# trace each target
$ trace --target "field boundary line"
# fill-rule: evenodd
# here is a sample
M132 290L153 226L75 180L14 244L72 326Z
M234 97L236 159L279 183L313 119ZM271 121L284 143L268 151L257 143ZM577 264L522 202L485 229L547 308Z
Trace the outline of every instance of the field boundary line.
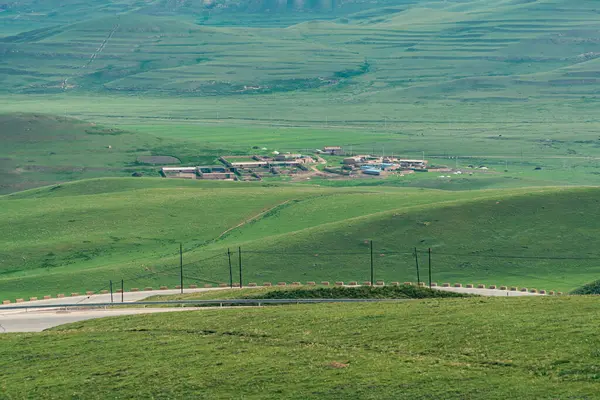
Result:
M285 201L274 206L255 215L228 229L215 238L214 241L217 241L232 231L245 225L257 219L271 211L277 208L285 205L296 199L289 199Z

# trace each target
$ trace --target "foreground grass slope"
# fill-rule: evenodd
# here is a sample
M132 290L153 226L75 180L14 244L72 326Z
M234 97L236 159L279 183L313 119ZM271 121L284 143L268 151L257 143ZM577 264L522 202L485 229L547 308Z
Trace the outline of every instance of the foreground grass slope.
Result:
M183 243L185 278L188 284L229 282L227 248L233 249L232 264L237 282L237 248L242 247L243 282L368 280L370 272L370 239L374 242L375 278L388 281L416 281L412 251L416 246L420 250L421 279L426 281L426 248L433 248L433 280L439 282L479 283L535 287L542 289L570 290L596 279L600 255L588 246L594 240L598 207L598 188L546 188L452 192L384 187L347 188L262 184L238 184L214 182L190 182L144 178L125 178L84 181L28 191L0 198L0 221L4 227L2 237L0 289L5 297L38 296L62 292L106 289L109 281L125 280L127 288L179 284L179 243Z
M593 315L600 311L598 302L590 297L569 298L471 299L410 301L397 304L340 304L203 311L103 319L68 325L38 334L8 334L0 336L0 351L7 366L0 392L4 397L17 399L35 396L46 398L82 397L93 398L228 398L304 399L308 398L503 399L510 397L545 399L568 398L595 398L599 389L597 379L598 340Z

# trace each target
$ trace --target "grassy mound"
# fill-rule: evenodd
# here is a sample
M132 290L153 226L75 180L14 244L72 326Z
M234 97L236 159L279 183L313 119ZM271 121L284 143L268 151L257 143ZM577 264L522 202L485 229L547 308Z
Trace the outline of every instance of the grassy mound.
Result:
M600 294L600 280L596 280L596 281L591 282L580 287L572 291L571 294L582 295L596 295Z
M263 298L268 299L310 299L327 298L340 299L344 298L357 299L366 299L370 298L379 299L411 299L434 298L459 297L464 297L464 295L457 293L434 290L427 288L404 285L402 286L372 287L364 286L355 288L345 287L288 290L284 291L278 290L271 291L264 294Z
M468 297L463 294L445 291L434 290L424 287L404 285L400 286L370 287L366 286L356 287L332 287L298 288L290 287L286 288L272 287L237 289L227 289L223 290L159 296L155 296L142 300L146 301L189 300L234 299L370 299L414 299L460 297Z
M209 310L103 319L62 326L39 334L0 334L0 350L10 367L3 370L3 396L22 399L33 392L42 398L84 397L89 398L188 398L202 396L213 399L227 399L239 397L269 399L345 398L446 399L507 399L518 393L518 398L595 398L598 392L596 322L590 316L600 312L600 305L593 297L569 297L565 298L498 298L432 299L390 304L346 304L308 305L246 309Z

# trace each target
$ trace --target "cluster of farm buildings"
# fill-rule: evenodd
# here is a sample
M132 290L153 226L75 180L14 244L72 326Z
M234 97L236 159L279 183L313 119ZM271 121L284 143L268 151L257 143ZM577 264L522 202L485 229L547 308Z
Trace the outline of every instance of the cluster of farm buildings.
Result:
M162 176L172 178L202 179L215 180L261 180L264 176L295 175L308 174L312 172L319 172L315 165L327 163L321 156L345 156L346 154L340 146L333 146L317 150L314 155L290 154L280 154L276 152L271 156L254 155L240 156L223 156L219 158L221 165L213 165L190 167L162 167L161 172ZM427 171L427 160L416 160L370 155L354 155L344 157L340 165L324 169L327 173L351 176L365 175L378 176L396 172L411 173L415 171Z

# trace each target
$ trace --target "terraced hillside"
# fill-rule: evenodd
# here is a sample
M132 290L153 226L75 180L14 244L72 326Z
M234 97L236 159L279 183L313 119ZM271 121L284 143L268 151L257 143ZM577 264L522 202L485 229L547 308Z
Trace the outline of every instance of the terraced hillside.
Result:
M125 280L128 287L175 285L178 281L178 243L184 243L185 277L190 284L229 282L227 247L234 251L232 262L237 267L237 248L242 247L243 282L329 280L360 281L369 279L370 259L369 241L373 239L376 279L406 281L416 279L412 249L418 247L422 265L426 265L426 248L433 248L433 277L435 281L515 285L549 289L568 290L594 280L598 273L598 255L590 244L595 240L595 220L598 209L598 190L549 188L451 192L418 189L372 188L331 188L308 186L180 182L171 180L126 178L83 181L24 192L0 198L0 220L4 227L2 238L0 291L8 296L51 294L66 291L101 290L112 281Z
M140 93L162 95L222 96L301 91L324 95L383 102L422 99L458 99L469 101L490 100L494 101L594 97L597 89L597 64L594 60L600 55L599 24L594 1L567 2L563 0L523 2L485 0L461 2L431 1L409 2L398 1L397 7L377 8L325 22L305 22L282 28L246 26L203 26L182 11L171 10L171 15L157 15L127 3L115 4L111 8L89 5L89 13L68 19L64 15L83 6L75 2L56 8L49 7L17 35L5 35L0 48L2 54L3 90L15 93ZM0 17L8 27L28 14L6 10ZM39 19L53 25L39 29Z

